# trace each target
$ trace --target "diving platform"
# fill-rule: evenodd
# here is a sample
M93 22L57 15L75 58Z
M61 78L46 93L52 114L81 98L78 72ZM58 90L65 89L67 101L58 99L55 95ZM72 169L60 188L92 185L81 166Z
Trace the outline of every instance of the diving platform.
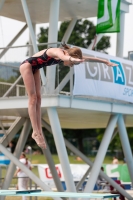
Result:
M58 94L60 95L42 95L42 99L41 108L42 117L49 125L50 123L49 118L47 114L47 108L54 107L56 108L58 115L61 127L61 128L74 129L78 129L101 128L106 128L107 126L108 121L111 115L118 113L124 115L124 120L126 128L127 127L132 127L133 125L133 107L132 103L106 99L103 98L99 99L95 97L73 97L66 95L62 95ZM28 118L29 117L28 112L28 100L27 96L23 96L19 97L10 97L0 98L0 116L11 116Z
M6 195L7 196L36 196L40 197L38 196L45 197L52 197L50 198L55 197L53 198L59 197L63 197L70 198L68 197L75 198L88 198L93 199L93 198L97 199L116 198L120 196L119 194L106 194L102 193L104 194L88 193L76 193L64 192L66 193L62 192L46 192L39 190L20 191L14 190L1 190L0 192L0 196Z
M82 80L76 82L77 85L76 96L73 92L73 70L71 67L69 72L57 86L55 86L56 72L56 66L47 66L46 75L42 69L40 70L42 85L46 90L42 94L41 112L42 116L42 126L46 128L53 136L63 172L67 189L67 192L73 193L78 198L78 190L74 183L69 163L68 157L67 148L77 156L78 156L90 167L79 182L79 186L84 181L90 172L90 176L83 192L88 194L92 192L99 174L120 193L128 199L133 199L128 193L104 173L100 170L109 145L112 139L118 132L124 154L127 161L128 170L133 184L133 164L132 153L128 137L127 127L133 127L133 103L132 96L133 92L132 87L133 79L131 74L133 67L131 61L122 59L123 55L124 41L124 34L125 24L123 23L125 16L129 11L129 6L133 4L128 0L121 0L121 32L117 34L117 58L104 54L100 55L99 52L91 51L87 55L99 57L114 61L119 63L119 67L114 69L110 69L103 65L95 63L87 64L81 68L79 75L83 75L83 68L86 73ZM63 40L67 43L70 36L78 19L93 17L97 15L98 0L38 0L0 0L0 15L8 18L17 20L26 24L24 26L9 43L6 47L0 49L0 59L7 54L11 48L15 49L14 44L27 28L29 29L29 45L22 45L29 49L29 57L38 51L38 47L35 30L36 24L43 23L49 23L49 29L47 46L57 47ZM29 176L39 187L45 191L51 192L51 188L38 178L34 173L21 163L19 162L19 158L24 148L31 130L31 125L28 113L28 97L25 95L19 95L18 88L20 87L19 82L22 77L20 76L0 98L0 132L4 134L0 141L0 151L12 161L8 168L1 190L8 190L15 170L17 166ZM61 128L73 129L106 128L97 154L94 163L85 155L65 138L64 138ZM41 151L46 158L58 192L64 192L49 148L49 144L47 144L47 149ZM71 20L63 37L61 42L57 42L58 28L58 21ZM14 154L8 151L6 147L18 132L21 131ZM70 89L69 93L62 93L64 87L70 80ZM84 92L82 84L88 86L85 91L93 87L92 93L82 94ZM10 91L16 87L16 95L10 95ZM92 48L94 41L92 40L91 44L85 52ZM96 43L102 38L103 34L99 34ZM119 96L119 99L109 97L110 94L114 97ZM20 46L16 46L17 50L15 56L18 52ZM95 96L101 92L101 96ZM88 197L85 194L80 197ZM21 56L25 59L25 54ZM69 195L70 200L73 195ZM11 56L9 53L9 62ZM81 91L77 94L79 88ZM60 200L60 194L57 193ZM63 197L67 196L66 192ZM3 66L7 67L7 63ZM107 94L107 98L103 95ZM74 76L77 77L76 73ZM24 60L22 59L20 63Z

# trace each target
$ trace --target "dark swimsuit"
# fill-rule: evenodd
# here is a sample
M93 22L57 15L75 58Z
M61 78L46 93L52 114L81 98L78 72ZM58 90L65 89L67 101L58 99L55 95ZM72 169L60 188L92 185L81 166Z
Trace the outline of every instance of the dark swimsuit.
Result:
M29 63L31 64L33 73L33 75L36 71L37 70L44 67L52 65L62 63L60 62L64 62L61 60L57 60L53 58L48 56L46 53L48 49L44 52L44 53L43 55L36 57L31 57L22 62L21 65L28 62Z

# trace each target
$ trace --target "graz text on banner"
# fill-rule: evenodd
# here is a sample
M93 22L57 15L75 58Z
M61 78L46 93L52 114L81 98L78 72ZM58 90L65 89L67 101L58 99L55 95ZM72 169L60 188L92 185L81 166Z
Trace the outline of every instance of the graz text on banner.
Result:
M102 63L90 62L85 62L77 66L74 66L75 77L73 95L83 95L101 97L109 98L114 99L121 100L129 102L133 102L133 62L123 59L107 55L107 54L100 53L85 49L82 49L83 54L87 56L92 56L100 58L109 60L110 61L118 64L118 66L116 67L109 67Z

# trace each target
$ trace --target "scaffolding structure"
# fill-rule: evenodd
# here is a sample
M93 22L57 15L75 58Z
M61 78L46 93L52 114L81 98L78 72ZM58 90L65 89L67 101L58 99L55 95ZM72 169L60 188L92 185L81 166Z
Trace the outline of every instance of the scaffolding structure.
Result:
M78 191L73 181L68 158L66 147L83 160L87 164L91 167L91 174L84 191L88 193L92 192L99 173L109 183L128 199L132 199L132 197L109 177L100 170L102 164L107 150L111 140L116 131L116 126L117 126L123 150L127 163L132 183L133 183L133 163L132 154L126 129L126 125L132 127L133 113L133 107L131 103L116 102L82 97L72 97L72 85L73 69L71 68L69 73L64 78L55 89L55 82L56 66L48 66L45 75L43 69L41 69L41 75L43 91L41 108L42 112L42 124L49 132L53 134L54 139L60 161L65 179L67 191L72 192ZM0 59L2 57L26 29L29 28L30 36L29 43L33 49L31 47L30 55L38 51L38 46L36 42L35 31L35 27L36 23L49 22L48 46L57 46L58 20L62 21L66 19L71 19L71 22L64 34L63 41L68 41L76 22L80 18L86 18L96 16L98 2L95 0L77 0L73 1L69 0L53 0L49 1L45 0L9 0L0 0L0 15L15 19L27 23L3 50L0 54ZM6 155L12 162L8 168L3 185L2 189L8 189L14 173L16 164L21 169L39 186L44 190L51 191L51 189L28 169L20 163L18 159L24 147L31 129L31 125L28 115L28 99L26 95L20 97L18 91L16 96L10 96L11 91L18 85L21 79L21 75L3 95L0 99L0 125L4 135L0 141L0 151ZM70 128L74 127L79 128L106 128L104 135L97 154L94 163L63 137L62 130L63 127ZM124 33L124 23L125 13L129 13L129 7L131 4L129 1L123 0L121 2L121 32L117 34L117 57L123 57ZM54 164L49 148L42 151L47 160L49 166L56 186L58 191L63 192L62 186L56 170ZM21 127L22 129L15 151L14 155L9 152L6 148L8 143L20 129ZM70 79L70 94L61 93L62 89ZM4 120L11 122L8 130L5 130L4 125ZM81 182L86 178L88 172L86 172ZM99 35L99 41L102 36L103 35ZM85 115L86 120L82 120ZM92 44L88 47L91 48Z

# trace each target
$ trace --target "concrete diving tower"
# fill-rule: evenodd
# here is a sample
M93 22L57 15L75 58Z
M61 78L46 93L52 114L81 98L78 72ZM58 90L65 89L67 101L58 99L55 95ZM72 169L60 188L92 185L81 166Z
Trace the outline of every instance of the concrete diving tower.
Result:
M126 129L126 127L132 127L133 109L132 104L119 101L114 101L101 98L84 97L72 95L72 85L73 69L71 69L62 82L55 89L55 78L56 66L47 67L46 76L42 68L41 71L42 86L45 91L42 96L42 103L41 107L42 115L42 125L53 135L58 154L63 171L68 192L78 192L78 188L75 187L69 164L66 147L70 149L73 153L82 158L90 167L86 172L84 176L79 183L79 187L91 170L91 174L85 189L85 192L92 192L95 183L97 178L105 155L110 142L116 131L117 126L123 149L127 162L128 167L132 182L133 184L133 163L131 150ZM38 46L36 42L35 31L35 25L38 23L49 22L48 46L57 46L58 20L63 21L67 19L71 20L70 24L67 29L62 40L67 42L71 34L77 20L82 18L95 17L97 13L97 0L77 0L73 1L69 0L64 1L54 0L49 1L45 0L39 0L39 4L37 0L9 0L11 1L1 0L0 5L1 16L3 16L18 20L27 23L3 50L0 55L0 59L8 51L28 26L30 34L29 44L31 45L30 52L30 57L33 53L38 51ZM19 166L33 181L43 189L47 191L52 190L34 174L19 162L18 159L24 147L31 128L27 107L28 103L28 99L27 96L15 97L10 96L10 93L13 88L18 86L19 81L21 78L20 76L16 81L0 100L1 129L5 133L0 142L0 151L4 153L12 161L6 174L2 189L8 189L15 170L15 165ZM62 128L76 128L106 128L101 144L94 163L62 136ZM52 157L48 147L43 153L46 157L49 166L58 191L63 191L61 183L56 171ZM121 33L118 34L117 49L117 56L122 58L123 54L124 28L124 23L121 23ZM22 127L22 130L13 156L6 148L7 144L11 141L14 136ZM101 171L100 174L123 195L129 199L133 198L111 179ZM129 1L123 0L121 3L121 17L124 21L125 13L129 12ZM65 85L70 79L70 94L62 94L60 93ZM3 124L6 122L12 122L7 130L5 130ZM98 42L103 35L99 35L97 42ZM91 49L92 43L89 48Z
M70 166L69 165L66 151L65 146L71 150L75 154L80 157L91 167L86 174L84 178L85 179L90 170L93 172L91 182L92 183L93 178L96 178L95 173L96 175L97 168L101 166L109 144L111 140L118 131L119 133L122 144L123 149L127 162L130 171L132 168L131 157L131 151L126 130L126 126L128 127L132 127L133 113L133 107L131 103L127 103L120 101L113 101L101 98L102 99L91 97L77 97L68 95L68 93L64 94L42 95L42 102L41 106L42 116L42 124L47 130L53 134L53 135L65 178L66 183L69 175L71 179L71 173L66 165ZM15 154L16 158L22 150L26 142L26 139L30 130L30 124L27 105L28 105L28 100L27 96L15 97L6 97L0 98L0 116L4 115L6 120L6 117L15 116L16 118L12 124L1 141L0 150L12 160L19 166L18 161L14 160L14 156L12 155L4 148L12 139L19 129L23 126L22 132L16 148ZM72 129L77 128L81 129L86 128L106 128L99 150L94 163L93 163L84 155L77 149L65 139L63 138L61 128L70 128ZM47 159L49 165L53 174L55 181L58 190L62 191L60 183L53 168L53 163L49 148L43 151L43 152ZM45 190L49 190L51 189L40 182L33 178L32 173L30 178L31 178L37 183ZM124 195L128 195L123 189L113 182L114 186L121 191ZM105 179L112 184L112 180L103 173L101 172ZM9 175L13 169L10 165L7 174ZM88 182L89 186L84 190L88 191L90 187L89 180ZM31 172L26 170L29 176ZM94 186L92 185L92 191ZM7 185L7 182L4 183Z

